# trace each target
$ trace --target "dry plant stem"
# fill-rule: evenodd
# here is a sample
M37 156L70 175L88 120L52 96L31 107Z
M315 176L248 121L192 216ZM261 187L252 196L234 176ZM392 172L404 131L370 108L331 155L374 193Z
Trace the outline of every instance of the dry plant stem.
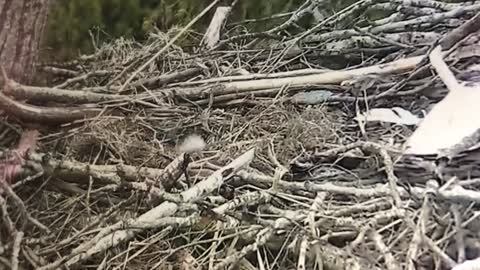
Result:
M319 4L315 3L310 4L310 0L306 0L296 11L289 13L291 14L290 18L280 25L266 31L258 33L251 33L234 36L221 41L211 50L217 50L221 48L230 43L240 40L259 38L268 38L281 40L281 37L276 35L276 33L280 32L293 25L300 19L309 13L313 13L313 8Z
M317 7L319 3L319 2L307 0L290 16L290 18L278 26L274 27L266 32L272 34L280 32L292 26L293 25L306 15L309 14L313 13L313 9Z
M372 230L376 230L379 224L391 223L400 218L405 218L407 214L407 211L394 208L386 211L380 211L375 214L374 217L367 221L365 225L363 225L354 241L349 245L349 250L353 250L363 242L365 238ZM356 224L352 224L357 228Z
M244 206L260 204L267 202L271 199L271 195L266 192L257 191L259 192L250 192L240 195L229 201L213 209L213 211L219 214L225 213L229 211L240 208Z
M454 10L463 5L462 3L447 3L441 2L434 0L422 0L418 1L406 2L403 0L395 0L390 3L393 3L404 6L409 7L413 7L428 8L432 9L445 11Z
M151 222L149 217L145 217L145 214L136 219L131 220L124 222L117 223L104 229L92 239L81 244L76 248L72 250L70 254L52 263L40 268L41 270L50 269L57 269L60 265L70 266L88 259L92 257L92 256L133 238L136 234L141 232L142 230L155 228L163 226L191 226L194 221L198 218L198 214L185 218L171 217L178 209L176 205L172 203L168 203L169 205L162 204L164 207L159 215L150 218L156 218L155 221Z
M66 238L59 242L54 244L54 247L43 250L39 255L45 255L53 252L53 253L61 249L65 246L70 245L75 241L78 241L83 234L87 233L88 230L91 230L109 217L110 217L115 213L122 207L128 204L131 200L125 200L110 208L107 212L103 213L81 229L70 237Z
M217 221L216 224L216 230L214 234L213 241L210 247L210 252L209 256L208 269L212 269L214 264L215 256L217 249L218 245L221 243L219 239L220 232L223 230L223 224L221 221Z
M233 26L236 26L248 23L258 23L266 21L268 21L276 19L290 16L295 13L295 11L292 11L288 12L275 14L268 16L260 18L245 19L241 21L237 22L233 22L229 25Z
M396 84L391 88L384 92L380 93L377 95L372 98L374 99L380 99L386 97L392 96L394 95L407 84L407 82L419 74L425 71L428 67L426 61L426 57L424 58L423 58L421 62L419 62L415 70L406 78Z
M358 198L369 199L388 196L392 193L389 188L384 186L377 186L373 188L359 188L339 186L332 183L314 184L316 183L307 182L301 183L284 181L280 180L278 183L279 190L280 189L292 192L297 191L308 191L313 193L318 192L327 192L337 194L350 195ZM261 184L268 185L272 185L273 181L273 178L241 171L237 174L243 179L255 185ZM400 197L408 198L410 195L403 189L399 188ZM424 191L423 189L416 189L417 195L422 195Z
M225 76L217 78L213 78L207 79L188 82L182 82L170 85L173 87L178 86L190 86L195 85L217 83L226 82L243 81L265 79L269 79L287 77L301 76L308 75L324 73L330 71L323 69L316 69L312 68L310 69L306 69L289 71L273 73L258 73L245 75Z
M40 69L42 69L42 71L46 72L59 76L69 77L73 77L78 76L79 72L77 71L72 70L68 69L55 67L49 66L44 66Z
M367 31L363 29L357 28L359 27L355 27L353 28L361 34L368 36L373 39L382 42L403 48L412 49L413 47L414 46L404 44L385 38L380 35L379 36L372 34Z
M171 229L169 228L165 228L167 229L162 230L149 239L147 240L149 240L142 248L138 249L137 250L134 254L130 255L129 254L127 259L132 260L137 257L142 255L147 249L156 243L157 243L165 239L171 231ZM131 251L127 250L126 250L112 258L107 258L109 259L107 262L115 261L115 257L120 257L124 255L125 253L129 253ZM125 269L124 268L123 264L122 266L118 266L112 269L113 270ZM150 269L157 269L154 267ZM172 253L176 253L173 250Z
M31 105L21 103L10 98L3 93L0 93L0 106L6 113L26 121L37 123L43 123L58 124L77 120L98 115L103 110L90 108L77 108L73 107L69 108L55 107L42 107ZM4 81L4 91L7 92L12 88L11 81L7 76L4 69L1 67L2 78Z
M380 270L385 268L380 268L368 262L363 259L358 257L352 256L341 249L329 244L317 243L316 245L321 249L324 257L324 268L327 269L344 270L348 269L371 270Z
M241 168L249 165L254 158L255 154L255 149L251 149L246 152L233 161L228 165L223 167L215 172L205 180L197 184L191 188L181 193L182 200L185 202L193 202L202 198L204 195L209 194L220 187L223 183L224 180L229 178Z
M305 87L305 85L328 84L338 84L344 81L353 79L371 74L375 74L379 75L397 73L407 71L413 69L424 60L424 56L418 56L416 57L401 59L390 63L350 70L334 71L323 72L318 74L283 78L271 79L265 79L224 83L213 86L209 86L175 89L172 88L163 90L165 94L182 97L192 100L197 100L205 97L207 101L203 100L200 104L207 104L208 100L211 96L218 97L218 101L222 101L229 100L243 96L247 93L263 90L268 90L270 94L285 86L293 89L298 88ZM396 87L371 98L376 99L392 95L403 83ZM329 97L328 101L356 101L356 98L350 97ZM461 58L467 58L472 55L462 55Z
M451 48L457 43L464 38L470 34L480 29L480 12L473 17L465 23L459 27L451 31L445 36L444 36L440 42L442 48L447 50Z
M178 156L163 169L162 173L158 174L156 178L152 178L157 184L157 186L162 186L168 191L174 185L184 172L187 168L188 164L188 154L183 153Z
M363 47L372 48L370 52L366 51L371 55L373 55L375 50L379 53L384 53L396 51L399 49L407 47L413 51L415 48L411 45L403 45L406 44L425 44L432 43L441 38L440 34L433 32L413 32L391 33L382 33L374 35L369 33L367 29L361 29L354 27L355 31L357 31L357 34L347 39L343 39L338 41L328 42L327 47L322 53L328 55L347 54L357 50L365 50ZM379 45L389 47L378 48ZM358 49L360 42L362 47Z
M380 210L384 210L391 209L391 204L387 198L382 198L378 199L372 199L362 204L358 204L352 205L348 207L342 207L339 209L326 210L324 213L325 215L329 215L337 217L346 216L352 216L359 213L376 212ZM366 203L370 201L372 203Z
M371 231L370 229L370 237L374 242L376 247L380 252L383 256L385 259L385 263L387 267L388 270L401 270L400 266L398 262L393 256L389 249L385 244L381 236L376 230L372 229Z
M463 89L463 88L458 82L453 74L449 68L443 60L443 58L440 45L438 46L430 53L429 58L432 65L435 69L437 71L438 75L445 84L449 90L450 92L459 91Z
M6 267L6 269L11 269L11 266L9 261L5 258L0 256L0 267Z
M25 205L21 199L13 190L9 184L0 182L0 186L10 198L14 201L17 206L23 217L23 219L21 222L21 226L20 230L22 231L24 230L27 223L28 222L32 223L34 225L40 229L45 232L50 233L50 229L46 226L41 223L30 215L25 206Z
M475 203L480 203L480 192L476 190L466 189L458 185L454 185L451 189L445 190L438 189L433 191L417 187L413 187L411 191L416 196L422 197L428 192L442 199L448 200L455 203L466 203L464 202L470 203L474 202Z
M428 203L429 203L429 197L427 194L424 198L420 212L419 220L415 228L411 228L415 231L414 232L407 254L406 261L408 270L416 270L414 262L417 258L420 248L422 244L422 240L426 231L426 224L427 224L430 211ZM413 221L409 223L413 224Z
M327 18L313 27L303 33L298 37L295 38L295 42L297 42L303 39L316 31L334 19L339 17L347 13L352 11L354 9L359 5L361 5L368 1L365 0L361 0L345 8L331 16Z
M176 194L172 194L167 192L162 188L158 188L154 186L154 183L148 183L148 181L144 181L146 182L130 182L122 183L122 185L130 189L139 191L147 193L152 203L154 203L160 200L164 200L177 203L181 203L181 197ZM120 186L116 185L115 185L113 190L117 190ZM109 185L105 186L106 187Z
M10 86L8 89L4 89L4 94L20 99L25 99L37 102L54 102L72 104L89 104L87 103L96 104L102 102L119 102L131 99L131 97L112 94L102 94L79 90L69 90L58 88L40 87L23 85L10 80Z
M353 4L352 5L349 9L349 10L338 16L332 23L333 25L342 23L346 19L350 19L354 14L359 12L365 9L366 7L371 6L378 2L382 2L378 0L368 0L366 1L360 1Z
M275 174L274 178L275 180L272 185L271 190L274 192L278 191L277 190L277 184L279 180L283 178L283 177L288 171L288 169L279 162L275 155L273 141L271 141L269 145L269 149L268 154L270 159L276 167L275 170Z
M245 246L239 251L232 254L216 265L213 269L216 270L221 270L226 268L230 269L234 265L242 259L248 254L255 251L260 247L266 244L274 234L276 230L287 227L291 222L286 218L279 218L274 223L273 227L268 227L261 230L257 235L254 243ZM293 221L296 218L291 217Z
M298 261L297 266L297 270L302 270L306 269L305 263L306 261L306 255L309 244L309 240L307 236L303 236L300 244L300 248Z
M443 263L445 263L446 266L451 269L452 268L456 265L456 262L449 257L441 248L437 246L433 240L429 238L425 235L423 235L423 243L427 245L437 256L439 256Z
M231 143L224 149L220 144L204 154L210 157L198 161L198 170L189 170L189 175L196 175L197 179L205 180L204 186L177 194L169 193L161 187L172 185L184 168L184 155L177 155L175 160L164 169L157 171L158 178L150 178L147 168L133 168L93 167L77 161L54 159L44 155L42 159L25 160L25 166L21 163L23 171L26 174L45 171L47 177L54 175L79 181L82 187L88 186L88 195L85 195L83 190L79 199L59 203L64 210L67 202L73 207L64 221L65 214L55 220L55 225L64 222L64 226L56 234L58 239L54 241L61 244L49 244L54 234L47 238L24 239L21 246L39 246L40 250L49 252L42 255L57 261L48 261L50 269L73 266L82 267L86 263L101 263L100 267L112 265L116 269L138 266L138 263L149 263L145 256L150 252L154 256L163 257L157 261L155 268L171 265L172 261L182 263L180 267L195 269L194 261L210 267L212 269L219 266L216 264L227 258L230 249L234 251L232 261L223 265L232 268L234 264L246 266L250 259L247 255L256 255L262 260L259 267L267 268L271 265L280 262L279 268L304 268L311 263L316 263L316 267L323 266L328 269L379 269L353 254L358 251L363 256L371 252L381 255L376 262L381 269L397 269L395 259L408 270L410 260L402 261L404 258L420 258L419 248L427 249L415 241L409 242L412 233L422 239L435 224L429 219L418 218L418 224L412 222L417 221L417 212L421 216L427 215L429 208L418 211L420 200L412 200L412 197L424 199L424 203L429 202L428 190L415 187L410 192L398 184L393 170L391 170L391 159L381 145L372 150L361 143L355 146L378 157L380 163L385 163L387 178L374 174L374 180L363 174L363 168L359 169L359 177L349 182L344 181L346 172L339 175L339 181L328 181L327 179L337 179L336 168L315 167L314 173L316 180L301 182L296 177L303 177L303 171L289 175L289 181L284 181L284 166L277 161L281 158L271 147L254 166L260 172L264 168L276 168L274 176L254 175L254 170L240 171L227 182L234 187L234 199L221 198L217 194L220 185L233 174L229 167L214 176L210 173L224 167L204 166L207 162L221 164L229 153L243 149L246 145L261 143L262 146L269 141L252 139L260 134L262 138L275 137L273 133L284 134L283 124L290 124L290 120L296 121L288 114L290 111L273 108L273 111L286 112L288 122L280 122L280 130L276 129L277 117L270 118L270 110L261 110L261 116L251 120L251 112L245 116L241 107L238 110L227 107L236 104L256 105L273 98L277 93L288 94L286 98L275 97L275 105L283 103L290 108L300 109L302 113L299 117L305 117L303 109L289 103L289 95L298 91L314 90L313 88L341 92L344 89L322 83L333 81L331 84L340 84L344 78L365 76L364 74L398 74L410 70L416 65L403 65L403 68L392 68L388 62L386 72L382 69L385 66L377 65L377 70L370 67L359 73L357 69L330 71L326 70L277 73L272 75L260 74L260 75L231 76L216 79L207 79L212 76L209 70L200 77L192 73L187 77L169 81L196 80L206 76L207 80L201 80L193 83L175 83L176 88L159 89L150 92L155 87L164 83L156 80L164 75L151 79L155 75L145 71L153 67L153 63L141 72L123 90L145 91L143 94L120 95L109 95L99 102L109 108L124 112L126 117L133 117L142 122L141 128L133 131L128 127L126 135L132 132L143 132L144 129L155 134L155 143L160 143L159 140L180 136L186 130L205 130L209 135L209 141L215 143L218 139ZM299 56L294 61L282 60L287 50L272 50L270 55L260 51L216 52L209 55L189 56L173 44L155 60L165 57L160 63L162 71L171 76L181 72L179 66L184 65L188 71L202 72L202 68L196 68L197 61L201 67L205 64L212 65L215 73L217 64L246 70L278 70L281 65L282 69L290 70L301 65L311 66L323 65L324 60L329 65L330 57L319 59L315 58L320 47L337 45L329 41L311 49L312 53L306 53L301 45L290 51L296 51ZM166 36L161 36L154 42L155 45L147 46L139 49L146 52L126 51L132 48L130 44L117 44L121 46L112 48L111 55L103 54L108 59L99 64L101 67L108 66L109 71L119 67L119 62L130 64L137 58L139 61L124 70L129 73L117 76L120 78L124 76L121 85L139 67L162 48ZM115 201L118 200L117 195L125 196L125 191L132 193L139 201L147 194L158 199L150 202L140 201L140 205L131 205L117 213L130 215L124 222L111 224L112 221L103 217L95 226L88 223L106 211L104 204L109 198L102 197L102 193L116 193L111 197ZM439 199L445 199L447 203L460 201L464 203L480 202L480 192L473 188L463 189L453 186L433 192ZM40 90L38 96L44 99L35 99L35 93L32 94L31 104L40 105L37 102L99 103L89 101L89 98L100 99L106 96L96 96L95 97L79 95L78 98L69 100L68 96L54 89L47 89L54 98L50 98ZM327 140L326 146L343 141L337 133L332 135L309 133L307 137L297 137L300 140L293 147L288 140L279 144L285 147L281 152L291 154L297 148L299 142L315 137L315 144L317 140ZM321 27L340 26L350 17L345 15L360 14L356 12L368 12L366 3L369 2L371 7L377 0L366 0L359 3L364 6L352 12L332 16L343 20L336 22L334 18ZM313 161L313 166L343 157L345 150L337 148L323 161L326 152L311 156L312 160L306 160L303 168L310 166L309 161ZM362 241L358 248L377 248L363 253L357 248L350 254L348 248L339 249L328 244L328 241L348 241L355 238ZM374 51L385 53L394 51L383 48L363 49L339 55L338 59L350 60L352 56L356 60L363 56L363 51L370 55ZM193 231L193 234L187 228L193 224L204 226L204 217L201 218L196 212L205 213L209 215L206 218L217 223L217 228L209 227L207 232ZM279 246L277 241L285 236L289 240L292 235L296 245L289 245L294 251L289 254L288 258L275 254L272 256L268 252L280 249L278 254L285 254L285 246ZM177 226L188 234L180 236L182 239L199 239L194 234L198 234L204 242L194 242L178 248L177 240L179 236L173 232ZM166 233L151 245L150 239L142 239L149 227L153 231L164 230L173 238L166 238ZM458 228L445 232L440 240L435 239L438 248L454 237L459 237L462 232ZM403 17L402 19L418 16L403 12L402 5L405 4L403 0L394 0L381 4L388 10L387 4L397 5L399 8L396 18ZM310 0L296 11L288 21L296 21L302 13L322 2ZM208 119L200 112L200 116L195 103L213 107L217 105L227 108L224 111L209 110ZM173 252L185 247L196 251L183 253L179 260L168 260L170 251L167 245L173 245ZM20 253L20 264L30 261L32 266L47 266L41 259L30 259L22 248L23 253ZM431 0L421 0L410 3L427 15L429 11L423 8L424 2L436 4ZM230 236L238 232L237 238L254 244L243 248ZM104 161L111 157L115 159L116 142L106 147L114 151L106 153ZM74 229L75 232L68 233L75 224L71 218L77 214L82 226ZM375 29L388 29L395 19L393 16L382 21L387 23ZM113 87L91 87L89 90L121 90L115 86L118 81L112 84ZM438 28L425 32L428 38L439 38ZM189 107L175 108L166 104L183 104L184 100L189 100ZM418 39L396 39L391 36L384 36L397 42L405 42L405 44ZM52 146L50 139L59 137L60 133L45 135L48 137L46 146ZM91 198L101 197L101 204L84 200L89 195ZM318 125L318 115L306 115L315 119L306 124ZM255 213L241 215L242 209L258 209ZM457 10L460 5L439 8L443 11ZM452 26L453 21L444 21L440 29ZM345 95L337 100L349 101L356 98ZM239 232L239 227L251 228L251 233ZM85 84L95 85L96 78L88 78ZM418 31L424 31L429 24L417 25ZM383 46L386 43L393 44L385 39L373 46ZM407 92L390 93L390 97L404 95ZM364 99L366 102L375 101L375 95ZM84 152L74 148L74 155L82 155ZM367 61L378 61L379 53ZM469 59L460 57L459 65ZM295 133L285 133L294 138L299 135ZM150 162L155 162L156 155L151 155ZM390 57L401 57L403 51ZM295 130L302 127L293 122ZM263 229L262 234L255 238L256 233ZM457 19L456 23L463 21L465 16ZM80 91L71 91L74 95L81 94ZM3 135L0 124L0 142ZM139 145L139 151L144 151L143 145ZM84 67L94 68L96 63ZM14 246L11 238L8 247ZM315 128L324 130L322 124ZM219 154L211 157L213 150ZM244 219L253 214L254 219ZM348 36L353 30L344 31ZM280 222L283 218L285 221L284 227ZM350 139L350 128L346 135ZM2 226L6 232L8 224ZM407 87L416 86L409 82ZM271 63L278 63L278 66L271 66ZM75 132L68 131L68 137ZM74 174L67 170L74 168ZM79 71L75 76L83 76ZM328 98L328 102L338 97ZM44 214L42 204L39 209ZM7 261L10 261L10 248ZM327 129L337 128L329 125ZM91 229L85 230L83 224ZM291 82L295 83L294 87L290 87ZM135 237L141 242L136 244ZM170 50L172 55L165 55ZM255 54L262 54L260 59ZM227 151L220 151L218 146ZM88 185L92 182L96 184L93 186ZM69 84L74 88L77 84ZM331 171L335 173L333 177L330 174ZM413 208L413 212L405 206ZM297 249L301 240L301 248ZM290 259L298 259L293 263ZM69 199L60 194L61 198ZM442 49L448 48L442 44ZM164 150L170 151L170 146ZM87 222L82 219L87 217Z
M348 245L348 249L350 253L351 252L355 250L360 244L364 242L368 232L369 232L370 228L367 226L365 226L361 228L358 233L354 240Z
M315 224L315 214L321 210L322 206L327 195L327 193L325 192L319 192L315 198L310 208L310 212L307 219L307 222L311 231L313 238L318 238L319 236L318 230L316 229ZM313 248L315 252L315 263L319 270L323 270L323 262L321 250L319 249L317 245L314 245Z
M87 185L90 177L94 178L105 184L115 184L120 185L124 181L134 181L147 178L157 180L169 188L174 183L169 177L177 175L171 166L166 168L173 170L166 173L169 175L164 175L166 170L153 168L132 166L128 165L93 165L76 161L56 160L48 157L44 154L34 153L30 153L27 158L28 162L27 165L36 168L40 167L48 175L55 176L55 177L76 179L77 182ZM171 164L176 165L181 164L181 160L175 158L174 162L180 162L176 164L172 162ZM166 183L162 179L169 179Z
M100 77L108 75L113 73L113 71L103 70L96 70L80 75L76 74L75 77L68 79L64 82L60 84L55 86L54 88L65 88L72 84L84 81L92 77Z
M304 191L315 192L326 192L354 196L358 198L364 198L369 199L376 198L380 198L391 195L391 190L383 185L379 185L369 188L360 188L339 186L332 183L328 183L318 184L309 182L301 183L292 182L280 180L278 183L279 190L280 189L292 192ZM412 195L418 198L424 198L427 193L433 194L443 199L450 200L453 202L471 202L480 203L480 192L475 190L469 190L457 185L449 190L437 190L433 192L424 188L418 187L411 187L411 194L407 192L404 188L396 186L396 188L401 198L409 199ZM241 178L250 183L258 185L260 184L269 186L273 183L274 179L271 177L257 174L253 174L245 171L240 171L238 174Z
M293 211L277 209L271 206L265 205L265 207L268 207L271 211L281 215L283 217L278 218L269 226L263 229L256 237L255 243L246 246L240 251L228 257L213 269L223 269L228 266L230 268L237 262L251 252L257 251L259 247L264 245L267 243L277 230L285 229L305 219L309 215L305 213L299 213L299 211ZM375 224L382 222L388 222L396 218L405 216L405 211L393 209L393 210L377 214L372 222ZM332 264L332 260L328 260L333 254L329 247L320 248L318 245L319 250L321 250L322 257L325 258L324 262L327 266ZM334 264L345 265L352 263L356 265L362 265L362 260L354 257L338 261L337 256ZM338 224L342 224L343 226L350 221L338 221ZM344 258L346 254L342 253L342 258ZM357 226L355 223L353 226ZM343 269L342 267L337 269Z
M381 146L377 144L368 143L362 147L364 150L371 151L378 153L382 158L383 162L385 166L385 170L391 191L391 196L393 197L394 201L396 207L401 208L402 206L402 202L399 193L397 189L397 184L398 180L394 173L393 162L391 158L385 149Z
M28 242L23 248L22 246L22 254L23 256L34 269L38 268L42 263L45 263L45 261L41 258L35 254L35 252L28 246Z
M19 102L11 99L2 93L0 93L0 105L6 113L25 121L37 123L54 124L60 124L70 122L77 120L96 116L102 112L102 109L84 108L78 108L72 107L68 108L60 107L55 108L53 107L43 107L25 104Z
M42 176L43 176L43 170L31 176L28 176L21 180L11 185L13 190L14 189L15 189L26 184L35 180Z
M131 83L130 87L138 87L142 86L144 87L151 88L160 87L175 81L181 80L185 80L201 73L203 69L198 67L189 68L181 71L170 73L172 74L162 74L161 76L150 78L144 79ZM116 88L110 87L114 89Z
M213 17L205 33L201 42L201 46L205 47L209 50L213 49L215 45L219 42L220 38L221 30L224 25L229 14L231 10L231 7L221 7L217 7L217 8Z
M146 62L134 72L132 74L125 82L122 86L118 91L118 93L120 93L124 92L129 83L142 71L155 61L158 57L162 54L171 46L194 24L202 17L214 6L219 2L219 0L215 0L208 6L199 14L191 21L174 37L161 49Z
M408 81L425 71L429 68L428 62L428 58L436 47L431 47L428 51L426 55L422 60L417 66L415 70L406 78L396 84L390 89L375 96L374 99L379 99L385 97L391 96L395 94L400 95L409 95L417 93L419 91L421 91L422 87L408 91L403 92L401 93L397 93L400 89L404 87ZM454 52L461 43L461 41L447 48L444 49L448 50L444 53L442 53L444 57L448 57ZM454 55L453 59L459 58L461 59L468 58L474 56L471 54L463 55L463 57L461 53L457 53L459 54ZM433 83L435 79L434 77L430 82ZM423 87L428 87L428 83Z
M223 236L218 239L224 241L228 239L232 238L235 240L232 242L236 242L240 235L246 235L252 232L253 231L258 231L258 229L254 228L248 228L250 229L240 230L232 234ZM210 238L205 240L199 240L192 243L186 244L172 250L168 252L170 255L182 250L191 246L194 246L200 244L206 244L211 242ZM169 256L165 256L164 258L154 265L151 269L157 269L162 265L164 265Z
M223 228L237 228L241 223L240 221L231 216L225 214L229 211L233 211L236 209L240 209L243 207L251 205L258 205L270 202L271 197L270 193L258 191L260 192L246 193L241 195L234 198L234 199L227 202L213 209L213 212L221 216L223 221Z
M9 185L5 182L0 182L0 185L7 195L9 195L17 205L24 219L21 222L21 227L18 231L15 227L14 224L8 215L6 202L0 195L0 202L2 209L2 215L3 223L7 225L7 228L14 239L13 242L11 258L11 269L18 269L19 263L19 258L20 246L24 236L24 231L26 227L27 221L29 221L33 224L37 226L44 231L49 232L49 229L35 219L31 217L27 211L25 206L21 200L14 192Z
M450 206L451 211L453 214L454 219L455 223L455 232L456 230L455 238L457 250L457 263L461 263L465 261L466 259L466 250L465 239L465 235L464 231L462 227L462 217L460 212L460 208L458 204L454 204Z
M107 257L104 257L101 263L100 263L96 269L97 270L102 270L106 269Z
M268 97L272 97L276 95L280 92L278 89L264 89L262 90L258 90L240 93L212 96L202 100L195 101L195 105L202 106L210 105L214 104L218 106L222 104L226 104L228 102L239 101L251 98ZM289 89L289 91L294 92L295 89Z
M21 243L23 239L24 233L23 231L18 231L15 233L14 240L12 250L11 260L11 264L12 270L17 270L19 266L19 255L21 247Z
M384 164L387 177L391 191L391 195L394 200L395 206L401 208L401 199L397 189L397 184L398 180L394 173L393 168L393 162L391 158L388 154L386 150L380 145L375 143L369 142L358 142L336 148L320 153L314 154L311 158L315 159L319 159L327 157L335 157L340 154L356 148L360 148L365 151L377 153L381 157Z
M300 87L305 85L324 84L337 84L347 80L351 80L355 78L370 74L375 74L379 75L404 72L412 69L423 59L423 55L417 57L407 58L384 64L350 70L331 71L313 75L300 76L288 78L270 79L225 83L211 89L211 94L215 96L229 94L274 88L279 89L286 86L293 87ZM206 89L202 88L185 88L180 91L173 89L166 89L165 92L170 93L192 99L197 99L203 95Z
M258 262L259 267L258 265L259 270L265 270L266 266L265 259L263 259L262 255L259 249L254 253L256 253L256 257ZM244 259L242 259L236 264L240 266ZM234 267L231 266L227 269L232 270L238 266Z
M421 24L427 26L433 26L437 23L441 22L447 19L453 18L464 15L465 13L472 12L477 12L480 8L480 4L476 4L461 6L453 10L449 11L425 16L417 17L403 21L399 21L377 26L370 27L366 27L365 30L369 29L368 30L371 34L375 34L393 32L408 31L408 28L412 26ZM347 39L355 35L356 35L357 31L350 29L345 29L347 30L342 30L325 33L314 35L307 39L307 42L318 42L316 43L324 42L331 39Z
M8 231L13 236L16 230L14 224L11 219L9 215L7 204L6 200L0 195L0 204L2 217L2 221Z
M85 260L92 256L131 239L138 233L146 229L157 228L164 226L191 226L194 221L198 218L198 212L187 218L174 218L175 215L179 208L179 204L168 202L164 202L136 218L124 222L120 222L105 228L93 238L83 243L76 248L67 256L41 268L43 270L50 269L54 269L63 264L70 266ZM248 165L254 157L255 149L251 149L227 165L218 170L205 180L199 183L187 190L181 193L180 197L182 198L184 203L190 203L198 200L216 190L222 185L224 180L230 177L241 168Z

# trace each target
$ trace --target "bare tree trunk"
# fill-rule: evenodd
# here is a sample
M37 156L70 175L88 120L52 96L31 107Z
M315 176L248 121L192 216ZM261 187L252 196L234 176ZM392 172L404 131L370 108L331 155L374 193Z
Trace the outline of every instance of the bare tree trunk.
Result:
M45 29L50 4L50 0L0 0L0 65L6 70L7 74L10 78L23 83L31 83L35 73L35 63L38 59L40 43Z

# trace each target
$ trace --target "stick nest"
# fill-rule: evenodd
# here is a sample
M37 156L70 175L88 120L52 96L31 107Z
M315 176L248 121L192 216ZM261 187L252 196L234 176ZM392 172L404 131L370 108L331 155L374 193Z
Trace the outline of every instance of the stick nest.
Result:
M423 13L429 10L443 18L441 26L425 19L429 14L408 14L396 8L394 15L352 27L348 20L364 16L373 8L409 7L412 3L361 1L328 19L322 19L305 31L296 22L317 8L317 1L306 1L299 9L283 17L276 28L257 33L245 33L245 28L231 28L212 50L173 45L144 69L138 69L168 43L179 29L167 33L155 32L143 43L122 39L103 45L95 53L67 63L51 63L41 66L50 79L43 91L65 90L96 94L97 102L79 102L73 95L70 102L51 101L66 106L103 108L101 113L61 125L41 126L37 148L23 159L21 177L0 195L2 221L0 228L0 267L23 269L58 269L64 267L111 269L274 269L433 269L435 265L448 270L457 263L480 256L478 228L478 195L454 197L450 192L469 189L473 192L478 185L474 180L448 182L450 188L436 189L426 181L405 181L416 178L415 170L402 179L395 170L395 162L401 146L414 127L369 122L362 130L354 119L358 112L377 107L401 107L417 113L427 109L445 95L444 87L423 66L388 73L349 75L348 71L423 55L435 39L467 20L475 5L443 4L437 7L424 3ZM2 147L10 150L27 130L25 122L7 115L2 121ZM201 136L207 146L201 151L181 152L180 144L191 135ZM17 84L16 89L29 89L28 104L51 106L44 100L35 99L40 91ZM334 70L344 70L346 75L338 81L312 79ZM461 72L477 58L458 58L454 66ZM188 33L189 42L200 44L194 33ZM411 32L399 22L420 28ZM132 73L135 80L123 86Z

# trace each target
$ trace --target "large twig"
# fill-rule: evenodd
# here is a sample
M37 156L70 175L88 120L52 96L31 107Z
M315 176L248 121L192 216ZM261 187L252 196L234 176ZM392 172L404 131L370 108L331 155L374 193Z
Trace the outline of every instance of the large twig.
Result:
M55 269L63 264L70 266L79 262L87 259L94 255L131 239L137 234L145 229L158 228L164 226L190 226L198 217L198 213L188 218L173 218L180 207L177 203L164 202L136 218L115 224L105 228L101 232L91 239L85 242L73 250L71 254L52 263L41 268L42 270ZM189 203L202 198L206 195L218 189L226 178L230 177L241 168L248 165L254 157L254 149L251 149L227 165L218 170L205 180L199 183L180 194L183 202Z
M56 124L60 124L90 117L96 116L102 112L102 109L96 108L63 107L43 107L22 103L11 98L0 92L0 107L7 113L24 121L35 123ZM7 76L4 69L1 67L2 78L4 81L4 88L7 93L12 91L11 81Z

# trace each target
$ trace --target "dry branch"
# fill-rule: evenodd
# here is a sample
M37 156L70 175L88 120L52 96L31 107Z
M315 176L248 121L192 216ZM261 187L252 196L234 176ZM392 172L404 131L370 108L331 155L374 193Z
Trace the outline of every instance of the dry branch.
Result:
M300 87L305 85L326 84L338 84L346 80L350 80L354 78L371 74L383 75L404 72L413 69L422 59L422 57L414 57L410 58L402 59L387 64L375 65L363 68L348 70L324 72L320 74L300 76L288 78L270 79L264 79L252 81L247 81L224 83L219 86L212 87L211 89L199 88L183 89L179 90L174 89L167 91L173 94L193 99L210 95L216 96L237 93L268 89L279 89L283 87Z
M212 50L220 40L220 33L222 28L225 24L225 22L231 10L231 7L217 7L217 8L208 28L207 29L204 35L200 45L205 46L208 50Z
M147 191L153 187L142 188L134 183L129 184L125 182L151 181L154 186L163 190L170 190L179 178L185 172L188 161L186 154L181 154L163 169L144 167L139 167L121 164L115 165L94 165L71 160L57 160L52 158L47 154L43 154L31 152L25 158L23 168L18 168L18 174L28 175L35 173L41 172L46 176L64 179L72 179L68 182L84 186L88 186L90 180L95 179L96 185L107 185L114 184L117 188L123 185L132 185L140 190ZM159 198L163 197L164 192L157 192L155 195Z
M10 80L10 87L2 91L7 95L21 100L24 99L36 102L43 103L51 102L69 104L94 104L106 102L123 101L128 100L128 96L115 95L111 94L100 94L87 91L73 90L69 90L58 88L40 87L23 85Z
M66 262L64 262L65 258L59 260L41 268L43 270L50 269L54 269L64 263L69 266L85 260L98 253L106 250L132 238L143 230L153 228L157 228L167 226L191 226L194 221L199 218L197 213L187 218L176 218L174 217L180 206L175 203L167 202L163 203L148 211L138 217L128 221L120 222L103 229L98 235L74 249L68 257ZM199 199L213 191L218 189L225 179L230 177L241 168L248 165L254 157L254 150L252 149L239 157L226 166L225 166L213 173L210 177L187 190L181 193L182 202L189 203Z
M3 111L21 120L32 123L57 124L72 122L76 120L81 120L99 115L103 111L100 109L91 108L63 107L43 107L21 103L10 98L2 93L0 93L0 106L2 107Z
M331 12L327 2L306 0L292 11L261 20L225 24L229 8L217 9L225 16L215 18L203 41L206 47L223 47L224 51L188 49L173 44L204 14L215 5L215 1L185 27L174 33L153 32L143 44L123 39L103 46L94 54L66 64L53 64L45 70L57 76L53 88L22 85L8 80L0 100L5 117L0 124L0 147L10 148L23 129L17 119L62 123L92 117L85 126L79 121L52 129L43 124L38 153L19 148L21 159L16 160L17 178L25 176L0 197L1 231L20 237L0 237L0 263L18 268L53 269L64 267L109 267L117 269L160 268L226 268L241 267L279 269L301 268L310 269L413 269L417 266L439 264L451 267L464 260L472 260L480 256L469 237L478 222L479 180L463 178L480 176L478 157L480 151L463 152L451 159L449 172L462 180L427 181L436 173L421 171L421 164L436 164L432 156L394 162L401 146L413 131L399 124L369 123L361 131L351 117L371 108L400 107L419 116L447 92L429 69L428 54L435 69L448 65L459 81L471 77L470 85L475 82L475 65L478 59L478 15L465 22L479 7L478 3L443 3L431 0L358 1L340 11ZM280 23L256 33L248 32L249 26L267 20ZM368 14L379 11L392 15L373 19ZM107 109L122 113L119 117L100 114ZM195 142L187 147L178 147L178 141ZM314 25L302 19L312 14ZM444 52L433 46L442 37L440 45ZM443 130L430 137L439 137Z
M3 93L0 93L0 106L4 112L15 117L27 122L35 123L58 124L65 123L98 115L103 110L92 108L80 108L72 107L68 108L58 107L43 107L22 103L13 99L12 99ZM3 92L7 93L12 92L14 82L8 78L2 67L1 73L4 84L3 87Z

